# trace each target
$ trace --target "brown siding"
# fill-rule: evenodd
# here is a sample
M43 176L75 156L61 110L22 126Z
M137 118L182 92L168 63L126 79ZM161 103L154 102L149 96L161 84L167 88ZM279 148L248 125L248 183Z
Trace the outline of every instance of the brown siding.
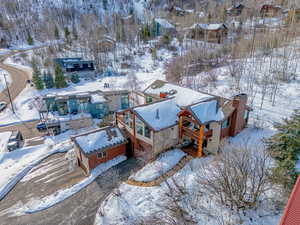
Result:
M89 170L91 170L93 169L102 163L104 163L115 158L116 157L121 155L125 155L126 151L126 146L127 145L123 144L116 147L106 150L106 152L107 156L104 158L97 158L97 153L92 154L94 155L89 155L87 156L89 160Z

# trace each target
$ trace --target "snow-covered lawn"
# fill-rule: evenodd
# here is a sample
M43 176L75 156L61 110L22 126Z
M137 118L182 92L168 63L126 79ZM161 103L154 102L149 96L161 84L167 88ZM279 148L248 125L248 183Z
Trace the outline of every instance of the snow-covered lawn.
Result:
M140 170L135 174L130 177L130 178L135 180L138 181L145 181L145 182L154 180L174 167L186 154L182 151L179 149L174 149L161 154L156 160L148 164Z
M168 191L168 186L164 182L158 187L145 187L147 188L133 186L123 183L119 188L121 194L118 196L111 194L100 206L101 213L98 212L95 219L95 225L110 225L114 224L123 225L134 224L142 218L150 217L161 211L160 204L163 203L165 195ZM241 216L242 218L241 223L239 223L239 217L225 207L219 204L204 194L200 199L197 199L199 205L204 206L203 210L198 208L191 211L190 212L196 220L198 224L213 225L219 224L220 220L221 219L231 224L254 225L273 225L278 223L281 215L281 212L275 209L276 205L268 204L259 205L258 210L245 210L245 215ZM196 171L203 165L211 165L214 159L213 155L205 158L196 158L190 161L183 169L176 173L173 177L178 183L185 186L186 190L193 192L198 186L196 181L197 175ZM260 130L248 128L237 136L231 139L231 144L239 144L246 141L252 144L253 147L261 145L262 138L270 136L273 132L270 130ZM151 172L152 167L147 167L143 169L143 173L147 173L146 168ZM209 211L212 215L205 214L205 210ZM168 179L168 183L172 183L172 179ZM271 197L274 193L270 193ZM100 216L103 212L104 216ZM188 207L188 202L186 207Z
M26 147L10 152L0 153L0 169L1 173L0 186L0 199L2 199L28 172L35 166L50 155L60 152L65 152L72 149L73 145L69 141L65 141L58 144L55 144L49 137L44 145L42 145L31 147Z
M93 170L92 169L91 175L78 183L69 188L61 190L58 191L48 196L44 197L41 199L33 199L23 205L16 208L14 213L18 215L22 215L27 213L33 213L44 210L51 207L60 202L61 202L75 194L87 186L95 180L98 176L112 167L120 163L121 162L126 160L126 156L119 156L105 163L101 164Z

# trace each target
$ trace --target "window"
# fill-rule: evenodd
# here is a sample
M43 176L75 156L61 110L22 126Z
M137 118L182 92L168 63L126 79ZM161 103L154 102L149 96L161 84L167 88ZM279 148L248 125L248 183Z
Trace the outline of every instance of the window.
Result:
M148 138L151 138L151 131L148 126L145 125L140 119L136 118L136 132L141 135Z
M103 104L96 104L96 106L95 106L97 110L103 110L104 106L103 108Z
M223 120L222 127L223 128L228 128L230 125L230 118L226 119L224 122Z
M126 109L129 108L129 97L126 93L126 95L122 95L121 98L121 107L122 109Z
M210 128L210 124L206 124L205 127L208 131Z
M153 98L150 96L146 96L146 103L150 103L153 102Z
M245 110L244 117L245 121L248 121L249 115L249 111L247 110Z
M108 155L107 154L106 152L100 152L98 153L97 154L97 158L104 158Z
M133 125L132 116L130 112L126 112L124 116L124 120L125 124L131 128L133 128Z

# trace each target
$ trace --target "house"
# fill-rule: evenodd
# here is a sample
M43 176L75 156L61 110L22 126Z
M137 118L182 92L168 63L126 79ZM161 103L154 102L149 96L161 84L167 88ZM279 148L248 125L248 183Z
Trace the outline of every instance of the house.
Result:
M262 6L260 10L260 15L263 17L273 17L277 16L282 13L283 9L281 6L277 5L266 4Z
M172 6L168 8L167 9L170 14L174 16L185 16L188 12L185 10L179 7L172 5L174 6Z
M239 4L235 5L231 7L226 10L227 14L231 16L240 16L243 12L243 11L245 8L246 7L242 4Z
M101 164L113 159L118 156L126 155L126 148L127 140L119 128L115 127L106 127L104 128L98 129L85 133L75 136L71 138L75 145L75 150L77 158L78 165L84 170L85 174L89 175L94 168Z
M54 64L59 66L63 72L66 77L70 79L72 75L73 74L77 74L81 77L83 78L88 77L92 77L95 75L95 71L94 62L91 60L83 60L83 59L79 57L77 58L58 58L54 59Z
M200 157L210 153L214 154L218 152L221 141L225 138L236 135L246 127L248 121L250 109L247 105L247 94L241 94L229 99L223 97L196 91L163 81L157 80L148 87L140 94L135 93L135 97L139 99L134 101L130 98L131 101L140 103L143 102L144 104L121 111L116 114L116 123L127 135L130 138L133 151L133 155L138 156L143 155L147 155L147 152L155 155L169 148L176 146L180 146L183 150L196 157Z
M188 29L187 36L188 38L198 40L202 40L210 42L221 43L227 38L228 34L228 29L226 25L222 23L220 24L195 24L191 27Z
M153 22L153 32L155 36L159 36L167 34L173 36L176 34L176 30L175 26L168 21L168 20L161 18L155 18Z
M286 206L282 217L281 218L280 225L296 225L300 224L300 176L298 176L298 178L290 195L288 202Z
M233 99L226 99L222 97L214 97L185 107L179 114L179 138L183 148L185 150L192 155L196 157L200 157L204 154L210 153L214 154L218 152L221 140L230 136L235 136L245 128L248 122L250 108L246 105L247 101L247 95L241 93L240 95L234 96Z
M177 114L180 112L180 108L177 106L176 101L173 99L164 99L151 103L138 106L116 113L116 123L126 134L130 140L133 152L131 153L135 156L151 155L155 155L178 144L178 118Z
M116 44L116 41L114 39L107 35L105 35L101 37L100 38L98 41L98 50L101 52L107 52L111 51L115 48Z
M206 93L200 92L174 84L164 81L160 80L156 80L143 91L144 101L146 103L150 103L159 100L159 99L168 98L174 97L174 99L179 107L184 107L200 101L206 100L212 98L212 95Z
M125 90L120 90L118 91L108 91L104 92L100 91L92 92L79 92L72 94L50 94L43 96L42 101L42 106L39 111L43 119L49 112L55 113L59 116L73 115L85 113L90 115L92 118L96 118L100 119L105 117L105 116L118 110L127 109L129 106L129 91Z

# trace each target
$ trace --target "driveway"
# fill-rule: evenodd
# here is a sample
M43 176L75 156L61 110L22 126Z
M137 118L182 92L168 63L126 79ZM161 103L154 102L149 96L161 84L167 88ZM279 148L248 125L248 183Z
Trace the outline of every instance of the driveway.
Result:
M11 96L12 100L14 100L21 92L26 86L27 84L27 80L30 79L31 76L29 72L24 70L19 69L17 68L3 63L5 59L13 55L14 54L8 54L10 55L6 55L0 59L0 68L7 71L10 74L12 81L9 87L9 89ZM4 101L8 103L10 102L9 100L8 93L7 89L4 89L0 94L0 101Z
M46 196L56 191L67 187L84 178L82 171L78 168L75 171L69 172L68 162L64 158L64 154L57 154L49 158L35 168L20 182L16 186L0 203L0 225L87 225L92 225L94 222L95 215L100 204L111 191L118 185L117 182L112 182L111 175L118 171L120 181L125 181L129 177L132 170L137 169L139 165L136 159L132 158L121 163L107 171L96 179L96 180L84 189L79 192L68 199L46 210L33 214L20 216L16 216L12 207L17 207L28 201L29 199Z

